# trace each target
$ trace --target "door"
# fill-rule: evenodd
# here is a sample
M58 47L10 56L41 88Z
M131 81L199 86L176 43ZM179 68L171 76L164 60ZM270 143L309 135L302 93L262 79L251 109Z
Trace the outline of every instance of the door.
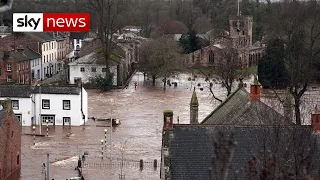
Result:
M67 125L65 126L71 126L71 118L69 117L63 117L63 126Z
M16 118L20 125L22 125L22 114L15 114Z

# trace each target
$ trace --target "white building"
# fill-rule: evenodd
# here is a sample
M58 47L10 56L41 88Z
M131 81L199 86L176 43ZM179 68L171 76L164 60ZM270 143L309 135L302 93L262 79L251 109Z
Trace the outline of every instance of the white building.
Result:
M46 120L48 120L48 125L53 126L59 125L66 126L77 126L81 125L88 120L88 97L87 93L84 88L73 86L64 87L50 86L43 86L39 87L20 85L9 85L4 86L0 86L0 99L5 99L10 98L12 101L12 107L14 112L21 123L22 126L43 125L47 125Z
M63 61L65 60L67 52L68 46L68 35L63 33L26 33L40 42L39 47L39 53L40 51L42 57L41 70L41 78L42 80L51 77L57 73L62 69Z
M90 79L99 75L105 76L106 68L104 64L104 60L103 57L99 58L97 52L93 52L89 54L79 58L73 62L69 63L69 83L71 84L75 84L79 80L80 80L84 83L88 83ZM117 87L118 77L118 72L117 63L110 61L110 72L114 74L113 81L113 85ZM112 55L117 58L120 62L123 58L114 54Z

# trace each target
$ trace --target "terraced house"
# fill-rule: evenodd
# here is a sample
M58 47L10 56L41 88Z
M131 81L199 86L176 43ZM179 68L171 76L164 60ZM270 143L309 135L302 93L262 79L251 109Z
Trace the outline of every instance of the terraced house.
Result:
M0 82L4 83L6 82L10 83L23 84L31 84L33 79L33 78L40 77L40 69L36 69L38 68L41 62L40 57L41 59L41 55L26 47L19 46L14 50L8 51L4 51L0 53Z

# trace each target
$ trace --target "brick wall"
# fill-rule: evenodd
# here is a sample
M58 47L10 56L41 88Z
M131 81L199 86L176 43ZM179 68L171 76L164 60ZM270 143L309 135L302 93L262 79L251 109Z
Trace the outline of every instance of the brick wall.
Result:
M8 180L13 179L20 173L21 165L21 128L11 108L11 100L7 101L0 101L0 103L5 107L3 111L8 111L3 113L2 119L0 120L1 124L0 133L0 145L1 143L0 150L0 169L1 173L0 178L2 180Z

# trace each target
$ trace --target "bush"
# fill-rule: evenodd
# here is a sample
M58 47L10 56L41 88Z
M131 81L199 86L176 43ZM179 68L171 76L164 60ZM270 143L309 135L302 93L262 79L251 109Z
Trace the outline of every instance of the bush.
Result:
M104 76L100 75L98 75L89 79L90 84L91 84L96 87L104 91L110 91L112 89L113 83L113 78L114 74L113 73L109 73Z

